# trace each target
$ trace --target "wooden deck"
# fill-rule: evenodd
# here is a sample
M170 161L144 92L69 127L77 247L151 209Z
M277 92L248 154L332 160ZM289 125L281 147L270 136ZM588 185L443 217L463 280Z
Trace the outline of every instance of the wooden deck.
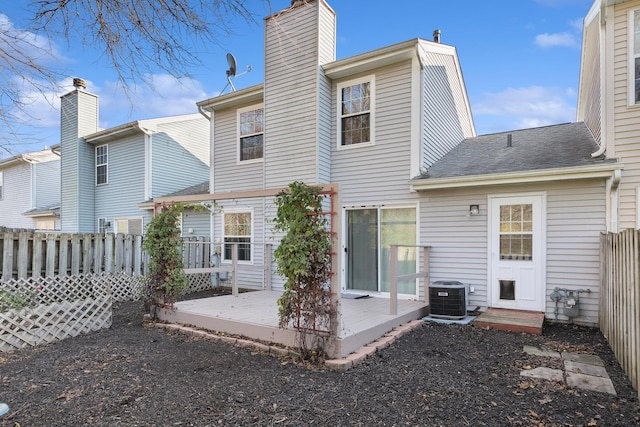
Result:
M278 315L277 300L282 293L278 291L254 291L236 295L229 295L186 301L176 303L174 310L158 309L156 313L159 318L164 321L194 326L212 331L241 335L251 339L260 340L295 347L296 343L296 332L290 329L285 330L278 328ZM398 300L397 315L390 315L390 299L379 296L371 296L367 298L354 299L340 298L340 307L338 337L329 348L330 357L344 357L361 347L379 338L394 328L409 321L421 318L428 314L428 303L423 301L405 300Z

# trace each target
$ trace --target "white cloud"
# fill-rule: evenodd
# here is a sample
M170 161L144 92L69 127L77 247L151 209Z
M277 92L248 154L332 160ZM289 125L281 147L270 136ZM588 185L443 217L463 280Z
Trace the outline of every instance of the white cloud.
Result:
M127 93L119 83L108 83L101 93L95 93L100 95L101 127L111 127L134 120L188 114L197 112L196 102L209 98L213 94L207 94L202 84L197 80L187 78L177 79L167 74L145 75L145 83L131 86Z
M545 33L537 35L534 42L537 46L544 48L548 48L560 46L563 47L580 47L580 43L578 37L570 33L564 32L562 33L552 33L554 34Z
M523 88L509 88L499 93L485 93L480 101L473 103L472 108L479 134L542 126L575 121L575 91L571 89L564 89L553 87L532 86Z

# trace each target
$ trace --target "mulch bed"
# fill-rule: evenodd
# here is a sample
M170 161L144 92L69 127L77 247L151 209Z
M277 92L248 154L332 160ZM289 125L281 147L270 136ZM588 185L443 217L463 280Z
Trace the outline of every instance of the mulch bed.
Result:
M251 350L146 325L142 321L142 303L122 303L114 312L114 323L110 329L35 348L0 354L0 400L9 403L10 413L0 418L1 426L226 426L230 425L287 426L319 425L328 426L629 426L640 425L640 406L636 394L600 333L595 329L563 325L548 325L541 336L486 330L471 326L424 324L344 374L302 365L292 360L256 353ZM523 353L523 345L546 346L560 350L596 354L602 358L617 391L617 396L568 388L557 383L520 377L520 370L526 366L534 367L544 361Z

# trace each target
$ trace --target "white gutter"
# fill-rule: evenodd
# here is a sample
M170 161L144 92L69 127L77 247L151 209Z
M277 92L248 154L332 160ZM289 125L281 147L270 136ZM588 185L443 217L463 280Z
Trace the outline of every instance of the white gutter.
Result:
M462 188L495 185L535 183L582 179L595 178L610 178L613 171L622 169L623 165L619 163L606 163L593 166L584 166L526 171L512 172L496 174L463 176L446 178L424 179L414 179L409 182L411 191L424 191L441 189Z

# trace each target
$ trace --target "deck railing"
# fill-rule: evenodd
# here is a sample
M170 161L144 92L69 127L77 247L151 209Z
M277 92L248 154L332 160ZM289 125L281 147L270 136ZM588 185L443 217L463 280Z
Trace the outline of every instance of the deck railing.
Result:
M406 245L390 244L390 315L397 315L398 303L398 281L422 278L423 294L425 298L428 293L429 281L429 262L430 246L418 245ZM400 247L415 248L422 248L423 266L423 270L416 273L399 275L397 274L398 258L398 250Z

